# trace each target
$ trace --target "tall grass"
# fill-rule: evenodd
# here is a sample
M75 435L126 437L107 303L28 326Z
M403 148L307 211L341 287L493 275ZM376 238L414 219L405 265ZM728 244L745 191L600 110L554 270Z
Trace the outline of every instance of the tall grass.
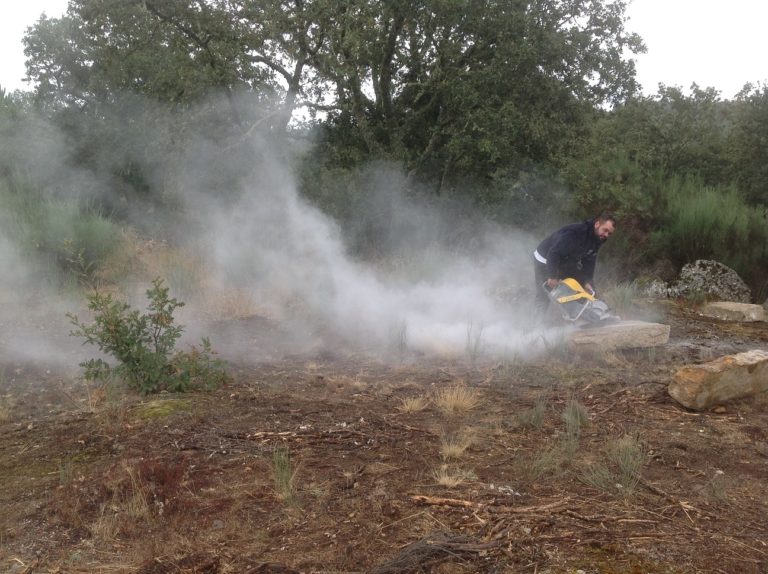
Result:
M653 250L680 264L700 259L714 259L734 269L743 277L748 279L755 273L755 267L763 263L768 255L768 227L764 210L748 204L735 186L709 187L704 185L700 179L692 177L669 179L664 186L665 212L661 215L659 228L652 236Z
M298 469L294 467L291 458L290 451L285 446L278 446L273 449L272 464L272 471L276 495L283 501L289 504L296 504L296 495L295 478Z
M100 271L117 252L122 240L121 228L94 204L74 199L56 199L49 197L27 178L20 174L11 172L0 181L0 221L3 233L14 244L22 258L36 260L48 277L53 277L56 281L85 283L93 285Z

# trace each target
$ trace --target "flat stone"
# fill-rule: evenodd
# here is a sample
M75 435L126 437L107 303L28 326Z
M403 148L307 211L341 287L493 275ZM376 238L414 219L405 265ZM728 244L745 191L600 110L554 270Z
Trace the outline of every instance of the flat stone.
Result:
M703 364L684 367L678 370L668 388L669 394L682 405L693 410L704 410L734 399L748 397L768 390L768 352L763 350L752 350L746 352L725 356Z
M664 345L669 341L670 326L657 323L638 321L622 321L601 326L583 328L566 334L567 345L574 350L604 350L654 347Z
M760 305L744 303L730 302L712 302L707 304L701 309L700 313L705 316L732 321L748 322L763 321L768 320L768 314L764 308Z

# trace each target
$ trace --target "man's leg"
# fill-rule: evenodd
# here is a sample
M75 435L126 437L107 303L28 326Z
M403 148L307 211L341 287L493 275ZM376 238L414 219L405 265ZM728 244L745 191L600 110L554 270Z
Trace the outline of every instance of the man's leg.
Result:
M549 306L550 300L543 286L547 279L547 266L534 259L535 291L534 305L537 315L543 318Z

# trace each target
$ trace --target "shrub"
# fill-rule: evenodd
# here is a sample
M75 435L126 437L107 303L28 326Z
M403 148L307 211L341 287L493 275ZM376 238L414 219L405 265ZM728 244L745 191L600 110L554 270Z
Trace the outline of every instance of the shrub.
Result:
M38 260L49 275L55 277L63 283L74 282L90 287L97 286L99 274L116 254L122 243L121 229L94 204L73 199L59 200L46 197L43 191L28 178L18 173L10 173L0 180L0 220L4 235L10 239L23 257Z
M699 259L714 259L731 267L743 276L750 277L755 267L762 264L768 254L768 234L764 210L748 205L738 190L733 187L705 187L698 180L690 178L680 181L671 180L666 191L668 207L659 229L653 236L655 246L679 265Z
M123 381L130 387L145 394L166 390L173 391L184 391L194 388L211 388L225 382L227 378L222 361L213 358L209 340L204 338L200 349L194 347L188 352L174 350L176 343L183 331L183 326L174 324L173 312L185 304L168 296L169 289L163 286L163 280L157 277L146 294L149 300L148 313L142 314L137 310L132 310L128 304L115 300L111 294L94 293L88 296L90 310L95 313L94 323L87 325L71 314L67 315L76 329L70 334L84 338L86 343L98 346L99 350L117 359L118 365L113 367L101 359L91 359L80 364L85 370L85 377L89 380L108 380L113 377Z

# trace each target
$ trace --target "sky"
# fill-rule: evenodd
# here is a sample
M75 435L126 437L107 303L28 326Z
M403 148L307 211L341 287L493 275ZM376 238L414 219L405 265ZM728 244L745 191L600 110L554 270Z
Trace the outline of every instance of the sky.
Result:
M637 57L637 76L646 94L655 94L659 83L688 89L694 81L701 87L713 87L719 90L723 98L730 99L748 82L755 83L768 81L768 61L765 57L763 38L765 23L768 19L768 3L764 0L633 0L628 9L629 21L626 28L643 36L649 52ZM50 17L62 16L68 0L5 0L3 14L0 24L0 85L7 90L28 89L28 85L21 80L25 75L23 47L21 41L27 27L35 23L43 11Z

